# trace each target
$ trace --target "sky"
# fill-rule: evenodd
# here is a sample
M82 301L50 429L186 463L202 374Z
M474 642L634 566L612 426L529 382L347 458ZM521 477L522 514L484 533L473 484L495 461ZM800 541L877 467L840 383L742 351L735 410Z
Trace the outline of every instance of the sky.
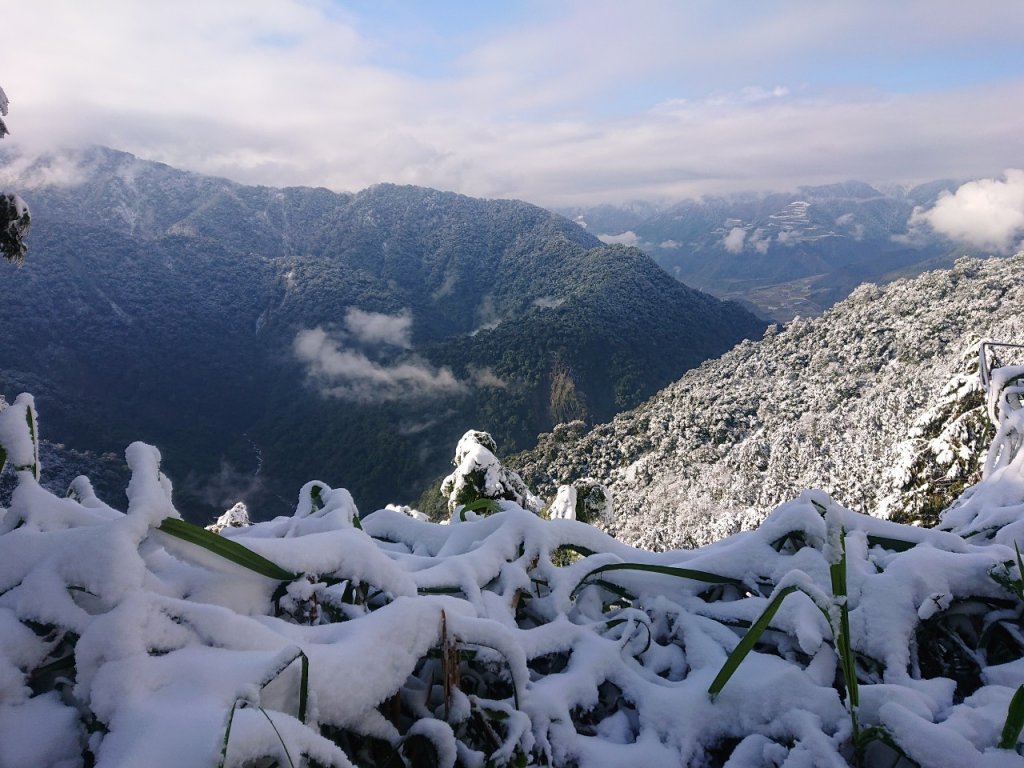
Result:
M666 201L726 192L776 190L856 178L878 184L910 184L941 178L995 178L1024 162L1024 4L1016 0L866 0L858 2L519 0L499 3L446 0L177 0L173 3L138 0L30 0L5 7L0 83L11 100L6 146L25 152L96 143L191 170L272 186L313 185L351 192L379 182L419 184L484 197L513 197L552 207L647 200Z

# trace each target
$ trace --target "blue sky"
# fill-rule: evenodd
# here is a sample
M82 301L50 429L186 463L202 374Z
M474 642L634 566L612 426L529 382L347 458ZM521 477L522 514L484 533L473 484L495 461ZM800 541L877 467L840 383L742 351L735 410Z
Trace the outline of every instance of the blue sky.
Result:
M422 184L486 197L518 197L546 205L671 199L733 191L776 189L855 178L883 184L994 176L1024 161L1024 2L1016 0L961 2L930 0L839 2L528 0L501 3L391 0L181 0L173 4L117 0L35 0L5 9L5 44L0 51L0 81L11 98L11 145L28 152L66 144L100 143L191 169L269 185L308 184L353 190L381 181Z

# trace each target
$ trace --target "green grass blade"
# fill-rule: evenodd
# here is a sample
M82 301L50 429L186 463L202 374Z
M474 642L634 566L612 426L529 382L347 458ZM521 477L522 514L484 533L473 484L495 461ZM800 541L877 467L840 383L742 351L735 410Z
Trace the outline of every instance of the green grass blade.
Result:
M890 537L868 534L867 539L869 546L880 546L884 549L896 552L902 552L907 551L918 545L916 543L900 539Z
M466 522L465 514L469 511L483 511L488 515L495 513L500 511L500 506L497 501L489 498L479 498L462 506L459 513L460 521Z
M299 575L286 570L269 560L236 542L179 519L169 517L164 519L159 527L159 530L181 540L200 546L208 551L266 577L281 581L293 581Z
M233 703L229 712L225 728L224 736L222 741L220 759L217 768L224 768L226 761L227 750L236 709L241 699L236 699Z
M999 748L1011 750L1016 748L1024 725L1024 685L1020 685L1012 698L998 745Z
M6 464L7 460L7 453L3 446L0 444L0 472L2 472Z
M557 547L552 554L555 555L564 552L572 552L583 557L588 557L597 553L595 551L580 545L572 544L564 544Z
M33 447L33 463L29 468L37 482L40 478L39 451L38 437L34 407L27 405L25 414L28 428Z
M862 754L870 743L876 741L884 744L896 753L898 758L894 765L900 765L902 760L915 768L921 768L920 764L911 758L900 746L883 726L875 725L861 731L856 747Z
M855 713L859 702L859 691L854 658L850 642L849 611L846 599L848 595L847 578L847 558L845 542L845 531L840 529L840 539L841 557L839 562L830 565L830 572L832 592L838 603L840 616L840 626L833 629L835 646L840 659L844 679L848 693L851 713ZM855 721L854 726L855 737L858 729Z
M608 591L630 602L637 600L637 596L620 586L602 579L597 579L589 583L599 586Z
M305 723L308 701L309 667L309 661L307 655L301 652L301 667L298 718L301 722Z
M784 588L778 593L758 619L754 623L730 654L722 668L707 691L713 700L723 688L771 622L785 598L798 589L795 585Z
M594 569L586 574L575 587L570 594L570 598L574 597L585 585L588 580L596 574L619 570L628 570L649 572L707 583L718 584L727 584L742 587L743 583L740 580L711 573L697 570L649 564L627 562L607 564Z
M270 724L275 733L288 761L290 768L295 768L294 762L293 762L289 751L278 729L266 711L263 707L259 707L260 712L261 712Z

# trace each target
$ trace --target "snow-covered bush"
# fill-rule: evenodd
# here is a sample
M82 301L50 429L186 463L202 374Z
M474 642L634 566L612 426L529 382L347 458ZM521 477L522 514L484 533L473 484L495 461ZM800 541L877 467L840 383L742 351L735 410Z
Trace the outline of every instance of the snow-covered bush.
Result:
M532 493L518 474L504 468L496 457L497 445L491 435L485 432L468 430L459 441L453 461L456 470L442 480L441 494L448 497L449 512L455 513L459 508L481 500L511 500L523 508L536 512L543 506L542 500Z
M433 524L394 507L360 517L349 493L314 480L302 487L294 515L211 532L181 521L155 448L136 442L125 453L132 472L125 512L110 507L79 477L66 499L39 486L38 433L32 399L24 395L0 413L0 441L19 483L0 523L0 766L418 766L729 766L1021 766L1020 722L1024 720L1024 580L1013 544L1024 541L1024 458L1000 443L992 470L946 514L940 531L906 526L848 511L817 490L780 506L759 527L696 550L655 553L634 549L575 519L547 519L492 491L496 511L451 525ZM484 469L478 489L488 489L494 450L477 437L460 442L458 479Z
M0 193L0 256L15 263L22 263L27 249L24 241L28 234L31 224L31 215L25 202L16 193ZM3 119L8 113L9 99L0 87L0 140L9 132Z

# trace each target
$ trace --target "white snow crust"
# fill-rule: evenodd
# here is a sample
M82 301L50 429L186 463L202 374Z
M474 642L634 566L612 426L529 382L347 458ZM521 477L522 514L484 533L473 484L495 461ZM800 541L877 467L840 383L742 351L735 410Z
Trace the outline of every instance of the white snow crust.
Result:
M219 534L182 523L156 448L135 442L125 452L132 473L125 512L101 502L83 477L64 499L40 486L34 407L25 395L0 412L0 439L19 482L8 509L0 509L0 765L75 768L289 765L373 765L393 754L407 764L469 767L543 765L597 768L724 765L733 768L869 765L1024 766L1020 741L1010 750L997 747L1012 697L1024 681L1024 591L1013 544L1024 542L1024 457L1017 448L1019 401L1005 394L1018 380L1004 370L993 377L999 431L985 478L948 511L937 530L907 526L847 510L822 491L809 490L777 508L757 527L697 549L654 552L634 548L575 518L575 490L562 490L546 517L500 495L506 490L525 500L478 432L460 442L452 487L473 476L496 501L490 515L479 511L436 525L405 508L387 507L361 518L348 492L314 480L301 489L294 515L251 524L237 507L217 521ZM759 640L715 696L708 690L753 623L783 594L782 602ZM849 643L857 696L842 673L843 641Z

